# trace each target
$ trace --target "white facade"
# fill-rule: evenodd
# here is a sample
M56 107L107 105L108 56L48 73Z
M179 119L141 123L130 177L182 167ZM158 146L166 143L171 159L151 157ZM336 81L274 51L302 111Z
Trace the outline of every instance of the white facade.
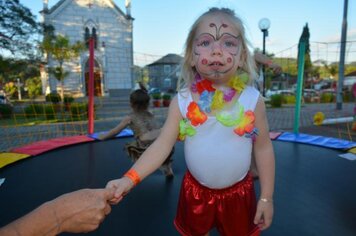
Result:
M97 46L95 50L95 94L98 96L117 96L122 91L131 89L133 82L133 52L132 29L133 18L130 15L130 4L126 10L127 14L123 13L114 3L112 0L61 0L50 9L45 9L47 5L47 0L44 0L44 9L43 14L45 24L54 26L56 34L66 35L72 43L79 41L85 42L85 31L91 35L95 30L97 38ZM88 69L89 49L87 49L77 58L73 58L73 60L64 64L65 70L70 72L69 76L64 79L64 92L77 96L85 96L87 91L86 81L88 78ZM53 76L49 75L49 86L51 91L60 89L59 83ZM48 67L56 66L57 61L48 59Z

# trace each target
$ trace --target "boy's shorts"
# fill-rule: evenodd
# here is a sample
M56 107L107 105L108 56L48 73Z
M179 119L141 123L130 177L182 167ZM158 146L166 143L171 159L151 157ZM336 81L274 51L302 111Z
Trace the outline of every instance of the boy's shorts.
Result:
M178 231L185 236L196 236L203 235L209 232L214 226L222 236L236 236L259 235L259 229L253 222L256 211L256 198L252 176L249 174L242 180L232 186L222 189L210 189L200 184L188 170L183 179L178 206L177 213L174 223Z

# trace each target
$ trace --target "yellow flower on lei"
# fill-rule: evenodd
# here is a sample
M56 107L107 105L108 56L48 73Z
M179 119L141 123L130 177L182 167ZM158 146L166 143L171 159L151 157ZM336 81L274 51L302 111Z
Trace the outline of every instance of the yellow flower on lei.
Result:
M234 76L233 78L229 80L228 85L230 87L234 89L239 93L240 93L244 90L246 86L246 82L243 80L245 79L243 79L238 76Z
M224 93L220 90L216 90L213 96L211 104L211 109L214 110L219 110L223 108L225 104L223 97L224 97Z

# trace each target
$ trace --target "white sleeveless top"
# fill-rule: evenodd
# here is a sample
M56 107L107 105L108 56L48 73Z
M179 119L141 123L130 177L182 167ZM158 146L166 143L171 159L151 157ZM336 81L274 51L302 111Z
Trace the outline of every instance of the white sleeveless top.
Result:
M208 116L208 118L203 124L196 127L196 134L190 137L186 135L184 148L187 167L193 176L204 186L214 189L219 189L228 187L243 179L246 175L250 167L252 148L252 142L251 138L237 135L234 131L234 127L229 127L225 126L218 121L215 116ZM253 87L247 86L243 91L237 101L243 107L245 112L249 110L254 111L259 97L259 92ZM187 113L189 104L193 101L191 93L188 89L178 93L178 102L181 114L185 119Z

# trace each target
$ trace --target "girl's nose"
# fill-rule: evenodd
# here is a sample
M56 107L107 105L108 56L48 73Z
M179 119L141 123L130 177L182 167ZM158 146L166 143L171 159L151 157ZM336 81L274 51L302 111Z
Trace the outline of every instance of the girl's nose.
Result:
M212 55L214 55L221 56L222 54L222 52L221 47L219 42L214 42L212 46Z

